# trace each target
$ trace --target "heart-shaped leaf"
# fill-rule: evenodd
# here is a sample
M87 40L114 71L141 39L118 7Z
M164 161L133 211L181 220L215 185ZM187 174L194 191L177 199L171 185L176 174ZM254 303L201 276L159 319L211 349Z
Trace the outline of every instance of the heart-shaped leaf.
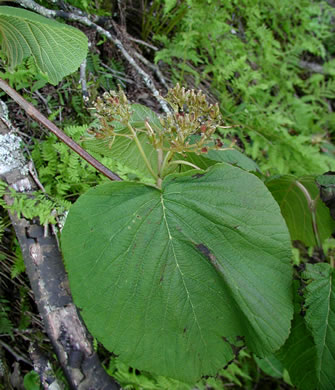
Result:
M335 276L334 269L328 263L322 263L318 264L307 264L306 271L303 275L308 284L305 290L305 305L306 313L305 320L307 325L313 336L316 347L318 361L316 367L318 383L317 389L324 390L331 390L335 388L335 329Z
M295 311L290 334L289 337L279 351L275 352L275 357L280 361L288 372L292 383L300 390L314 390L318 388L317 383L317 364L316 347L311 333L307 326L302 313L303 297L299 294L300 286L298 281L294 281L294 301Z
M2 49L8 58L9 63L12 69L23 61L23 59L31 55L34 59L37 66L42 73L46 74L50 83L56 84L65 76L77 70L81 63L85 58L87 53L88 43L87 37L80 30L44 17L35 13L19 8L0 6L0 40Z
M62 245L72 293L86 323L92 334L126 363L135 367L188 382L195 382L201 375L214 374L234 356L229 342L240 335L252 350L260 356L267 355L280 347L288 336L293 311L291 297L290 237L278 206L262 182L255 176L239 168L223 163L211 167L207 172L197 171L168 175L163 182L162 190L136 183L116 182L100 185L81 196L71 209L62 234Z
M289 229L292 240L301 240L305 245L316 246L316 238L313 229L313 224L311 211L309 203L309 198L315 202L315 210L316 222L319 236L322 241L330 237L335 230L335 222L331 217L327 208L319 198L319 190L315 182L315 178L311 176L297 178L293 176L283 175L269 180L266 184L268 188L280 206L281 210Z

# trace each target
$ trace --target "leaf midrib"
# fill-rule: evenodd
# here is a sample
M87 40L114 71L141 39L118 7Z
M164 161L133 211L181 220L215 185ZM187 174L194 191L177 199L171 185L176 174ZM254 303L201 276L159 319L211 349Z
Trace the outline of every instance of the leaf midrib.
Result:
M180 275L188 300L190 304L191 309L201 337L202 342L205 347L207 352L207 344L204 338L204 336L200 325L192 302L190 294L185 281L184 276L180 268L175 251L174 247L171 233L166 216L166 211L165 213L166 208L164 202L163 193L161 193L161 202L163 214L163 218L168 234L169 241L172 248L173 254L175 260L176 266ZM166 310L164 316L165 319L166 314Z

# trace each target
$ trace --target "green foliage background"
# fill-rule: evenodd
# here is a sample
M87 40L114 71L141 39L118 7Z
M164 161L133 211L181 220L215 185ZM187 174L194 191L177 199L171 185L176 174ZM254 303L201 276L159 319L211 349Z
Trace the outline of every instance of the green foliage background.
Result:
M217 97L224 116L228 124L242 124L236 132L242 140L247 153L261 165L262 169L271 173L307 175L326 171L335 166L333 148L330 143L334 138L335 115L331 106L335 92L335 62L333 58L335 47L332 20L335 10L324 1L296 0L234 0L227 2L216 0L189 0L179 2L175 7L184 7L184 16L169 35L155 34L153 39L163 44L163 48L156 55L156 62L162 61L170 65L175 81L187 83L191 80L197 85L206 82ZM318 72L311 70L305 62L310 62L318 66Z

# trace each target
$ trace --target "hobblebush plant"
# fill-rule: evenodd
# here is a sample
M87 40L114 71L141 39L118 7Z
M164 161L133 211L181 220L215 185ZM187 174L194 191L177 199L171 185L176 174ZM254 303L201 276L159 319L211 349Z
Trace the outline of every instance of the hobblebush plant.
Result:
M153 374L183 381L190 386L202 375L214 375L235 357L236 352L246 346L253 352L258 366L268 374L281 375L300 389L333 389L335 385L333 347L335 342L334 249L326 242L334 228L334 222L319 198L316 184L311 177L282 176L263 178L256 164L215 135L215 130L222 128L221 115L216 106L207 104L202 94L184 90L178 86L169 92L166 101L171 106L172 114L161 118L144 106L129 103L122 91L106 94L98 100L95 108L97 120L83 138L82 143L111 168L122 172L127 181L101 184L81 196L71 208L62 237L62 247L74 298L91 332L111 351L119 356L119 361ZM296 255L294 273L291 263L291 240L298 240L305 245L325 252L326 256L316 258L317 264L307 264ZM333 181L329 173L316 179L323 200L333 213ZM27 209L37 207L17 202L17 210L27 215ZM86 130L82 127L70 129L75 139ZM51 169L58 157L53 156L47 169ZM82 168L78 173L79 177L85 178ZM76 165L69 162L69 169L74 170Z
M103 154L114 153L114 158L127 160L133 168L141 169L148 179L141 182L112 182L99 185L82 195L71 208L61 238L63 253L73 296L89 329L95 337L127 364L157 374L171 377L192 384L203 375L214 375L234 358L235 346L248 346L258 357L265 357L277 351L288 339L293 315L292 290L291 242L289 232L278 205L262 181L253 172L258 168L254 163L248 165L244 156L213 137L215 130L222 125L218 107L207 103L203 94L185 90L177 86L168 93L166 99L173 111L171 115L159 117L146 107L129 103L122 91L106 94L98 100L95 109L100 125L88 132L85 143L87 147Z
M217 107L207 104L203 95L176 87L165 97L172 110L172 115L160 117L144 106L129 103L121 91L104 95L95 106L98 123L88 131L83 141L85 147L129 173L127 181L101 184L82 195L72 207L62 237L62 247L74 298L92 334L118 356L118 361L159 375L168 376L192 384L202 375L214 375L234 358L235 352L246 345L256 357L257 364L266 372L266 362L277 368L276 375L286 369L292 383L300 389L335 389L334 358L335 333L334 255L306 264L300 259L294 269L291 264L291 240L298 240L308 246L321 249L335 227L321 202L313 178L286 176L263 179L255 163L215 136L217 129L224 133L221 114ZM333 162L331 154L320 155L319 145L326 146L316 132L318 128L314 118L323 117L322 127L327 130L333 122L333 114L325 115L325 97L331 96L332 84L331 60L324 64L328 75L314 75L306 84L296 77L290 82L288 69L297 63L303 50L318 55L325 50L311 34L302 44L290 23L328 40L329 30L322 32L319 20L327 15L316 3L292 14L292 19L286 18L292 3L287 1L275 24L284 28L286 34L281 37L270 33L265 13L258 13L259 7L241 7L232 25L228 21L224 30L216 23L183 23L188 29L181 39L172 41L183 57L183 71L187 72L187 61L203 62L194 55L210 55L210 63L204 67L204 75L214 73L214 87L225 86L220 92L222 111L231 122L246 124L245 128L252 129L251 141L238 131L250 156L266 156L266 163L260 158L263 168L283 173L313 173L331 169ZM77 67L85 55L87 42L80 33L26 14L0 6L0 32L7 56L14 66L31 53L35 65L54 83ZM53 73L53 64L42 60L29 44L17 58L12 56L17 46L7 38L7 23L19 30L30 23L50 34L57 31L63 39L75 34L80 49L74 65L61 66ZM203 2L187 8L188 14L199 11L199 21L204 20L201 10L219 22L218 13L228 11L216 2ZM334 181L322 176L317 179L322 191L322 198L333 213ZM81 192L86 183L81 183L84 167L71 155L66 163L73 174L78 170L78 177L71 176ZM208 53L210 45L197 39L219 37L225 46ZM287 40L295 45L287 48L292 57L286 63L278 48ZM44 173L52 177L52 163L63 153L58 145ZM299 86L306 97L302 103L292 96ZM277 109L276 103L294 109L284 116ZM257 52L252 59L239 56L239 46L243 52ZM207 28L209 33L194 34L193 26ZM245 19L256 39L242 30ZM69 185L61 187L53 186L61 194L68 193ZM18 200L16 209L27 214ZM177 2L166 2L166 11ZM293 22L303 14L303 23ZM160 59L173 58L168 52ZM275 83L268 77L276 72ZM50 49L45 41L41 43L45 50ZM308 99L317 104L310 108ZM30 45L34 37L27 35ZM245 51L244 39L250 48Z

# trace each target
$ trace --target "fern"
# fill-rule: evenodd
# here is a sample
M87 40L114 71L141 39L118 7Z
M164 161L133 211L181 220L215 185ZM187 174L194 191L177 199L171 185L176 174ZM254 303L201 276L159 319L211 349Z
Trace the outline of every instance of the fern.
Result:
M0 299L0 334L8 334L12 335L13 325L8 315L10 312L10 304L8 300L1 298Z
M0 217L0 242L2 241L3 235L7 226L7 225L4 218L1 215Z
M147 372L141 371L141 372L128 366L120 361L117 357L112 357L109 364L107 371L108 374L113 376L122 386L123 389L128 390L139 390L143 389L150 390L164 390L168 389L181 390L189 390L190 386L182 382L169 378L152 374Z
M23 216L28 219L39 218L41 224L57 224L56 216L61 215L70 208L71 203L70 202L60 198L51 198L47 195L39 191L28 195L23 193L17 192L12 188L7 189L1 182L0 191L0 205L11 212L16 212L19 218ZM13 202L9 206L2 198L5 194L9 194Z
M15 248L15 254L13 263L11 267L11 278L13 279L22 273L25 272L26 269L21 250L21 247L20 247L17 242Z
M0 53L0 77L6 80L18 90L25 88L31 88L33 91L37 89L41 88L47 84L47 78L40 73L37 68L33 58L28 58L24 60L21 64L16 67L15 72L1 71L1 69L3 70L6 68L4 55Z

